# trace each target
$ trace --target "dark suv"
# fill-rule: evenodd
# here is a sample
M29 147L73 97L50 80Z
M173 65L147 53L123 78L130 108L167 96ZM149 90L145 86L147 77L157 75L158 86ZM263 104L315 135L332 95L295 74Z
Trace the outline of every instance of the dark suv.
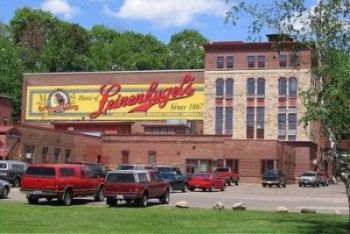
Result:
M276 185L278 187L286 187L286 178L283 172L282 172L278 170L268 170L264 172L262 176L262 186L265 187L268 185L270 187L272 187L274 185Z
M21 185L21 178L22 176L25 172L28 166L28 164L24 162L20 161L12 160L2 160L4 161L0 161L0 179L7 181L12 184L13 184L14 187L20 187Z

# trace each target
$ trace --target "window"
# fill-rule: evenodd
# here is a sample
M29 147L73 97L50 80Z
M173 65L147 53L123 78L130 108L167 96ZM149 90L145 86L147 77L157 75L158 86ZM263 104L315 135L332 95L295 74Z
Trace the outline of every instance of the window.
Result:
M278 160L261 160L261 173L262 175L265 171L269 170L273 170L277 169L278 164Z
M290 67L295 67L299 66L299 56L295 54L291 54L290 57Z
M253 139L254 137L254 107L247 107L247 124L246 122L247 126L246 131L247 139Z
M226 80L226 98L233 98L233 91L234 83L233 79L230 78Z
M287 55L279 55L279 66L284 68L287 67Z
M139 181L140 183L144 183L148 182L148 178L146 173L142 173L138 174Z
M71 154L71 150L70 149L66 149L65 152L65 163L69 163L70 161Z
M102 156L101 155L97 155L97 160L96 161L97 163L101 163Z
M224 93L224 80L221 78L220 78L216 80L216 96L219 97L223 97Z
M289 97L291 97L295 98L297 95L297 81L295 77L293 77L289 79Z
M257 95L260 96L265 96L265 79L263 78L259 78L257 81Z
M109 173L107 179L105 180L109 183L135 183L135 178L133 173Z
M259 139L263 139L264 137L264 118L265 108L263 107L257 107L257 128L256 133L257 131L256 135L257 133L256 137Z
M264 68L265 66L265 56L258 56L258 68Z
M35 149L34 145L24 145L24 153L26 162L31 163L35 162L34 161L34 149Z
M296 113L289 113L288 116L288 129L291 130L296 130L297 128L297 120ZM295 133L293 134L288 134L291 135L295 135Z
M33 167L29 167L26 172L27 175L42 176L55 176L55 169L50 167L43 167L31 166Z
M121 152L122 154L122 164L128 164L129 162L129 151L125 151L127 150Z
M226 162L226 167L231 168L231 171L237 173L239 173L239 160L235 159L227 159Z
M254 68L255 66L255 56L248 56L247 58L248 68Z
M286 96L287 92L287 83L286 78L282 77L281 77L278 82L279 82L279 96Z
M148 153L148 164L155 164L156 162L156 152L152 151L151 151L149 152Z
M247 95L250 96L254 96L255 94L255 82L254 78L249 78L247 81Z
M196 159L186 159L186 174L195 174L193 173L197 172L198 166L198 160Z
M215 132L217 135L221 135L223 132L223 107L216 107L215 118Z
M60 149L59 148L55 148L54 151L54 163L59 163L59 159Z
M286 108L279 108L278 115L278 140L285 140L286 138Z
M75 175L74 169L72 168L60 168L60 176L65 177L71 177Z
M233 135L232 134L233 118L233 107L226 107L225 110L225 134Z
M224 57L222 56L218 56L217 59L217 68L220 69L224 68Z
M42 150L42 163L48 163L48 161L49 161L47 156L48 154L48 147L43 147Z
M226 59L226 68L234 68L234 57L232 56L227 56Z

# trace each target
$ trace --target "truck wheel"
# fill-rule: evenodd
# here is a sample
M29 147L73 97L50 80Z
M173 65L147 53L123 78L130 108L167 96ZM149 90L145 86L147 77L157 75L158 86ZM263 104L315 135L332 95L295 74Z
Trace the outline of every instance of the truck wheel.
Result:
M142 207L146 207L148 202L148 197L146 193L145 193L139 201L139 206Z
M160 197L160 202L163 204L169 204L170 199L169 190L166 190L166 191L163 197L161 199Z
M194 188L193 187L189 187L190 192L191 191L194 191Z
M104 194L103 187L100 187L95 197L94 197L96 201L103 201L104 197Z
M238 179L235 183L236 186L240 185L239 184Z
M263 183L262 186L263 187L265 188L266 186L267 185Z
M69 189L65 191L63 198L63 202L65 206L69 206L71 205L73 200L73 195L72 193Z
M117 200L113 198L107 198L106 200L106 204L110 206L111 207L115 207L117 204Z
M21 183L20 178L16 177L14 180L13 185L15 187L20 187L21 185Z
M29 204L38 204L39 200L39 198L38 197L30 196L27 198Z
M8 187L4 187L1 194L0 193L0 198L5 199L7 199L9 192L9 188Z

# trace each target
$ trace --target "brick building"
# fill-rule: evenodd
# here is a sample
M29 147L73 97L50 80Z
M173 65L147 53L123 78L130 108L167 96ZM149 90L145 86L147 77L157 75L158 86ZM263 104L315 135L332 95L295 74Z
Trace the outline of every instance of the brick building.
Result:
M259 182L262 170L278 168L284 171L291 183L303 171L314 168L313 162L317 156L317 147L312 136L315 127L305 129L298 123L305 110L299 93L311 87L311 51L305 48L294 51L295 42L288 38L282 42L276 42L276 35L268 35L269 41L256 43L234 42L214 42L203 45L206 53L204 70L141 71L119 72L40 73L24 74L22 110L22 124L15 128L21 138L20 148L10 157L30 160L34 162L60 162L76 160L86 160L101 161L113 168L122 163L146 163L177 164L186 173L208 171L217 166L228 166L239 173L243 182Z

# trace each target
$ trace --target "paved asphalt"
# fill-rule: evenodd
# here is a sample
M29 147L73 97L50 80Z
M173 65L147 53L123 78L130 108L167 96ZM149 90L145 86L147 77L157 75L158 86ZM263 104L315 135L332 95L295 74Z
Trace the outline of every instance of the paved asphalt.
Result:
M259 184L241 184L238 186L230 186L223 192L219 191L209 192L196 191L183 193L179 191L175 191L171 193L171 201L169 206L174 206L178 201L183 200L187 201L190 207L207 208L212 208L213 204L218 201L222 202L226 208L230 209L234 203L240 202L244 202L248 210L274 210L279 206L284 206L288 208L290 212L300 212L300 208L313 208L319 213L333 213L337 210L344 214L348 214L348 205L344 184L332 185L325 187L304 187L300 188L296 185L287 185L287 188L264 188ZM27 202L24 194L20 193L18 188L12 188L9 199L4 200L0 200L0 204L3 202L15 201L25 203ZM105 201L101 202L96 202L91 198L77 198L73 205L106 206ZM159 202L154 198L150 203L155 205ZM41 204L48 204L43 198Z

